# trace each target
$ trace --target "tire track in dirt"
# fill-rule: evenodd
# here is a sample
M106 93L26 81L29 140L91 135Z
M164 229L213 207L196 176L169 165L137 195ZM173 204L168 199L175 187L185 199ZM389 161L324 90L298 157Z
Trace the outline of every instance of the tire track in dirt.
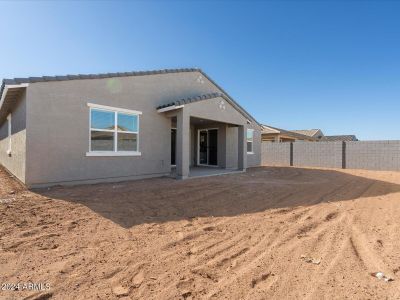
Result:
M208 295L217 295L219 291L220 291L227 287L235 281L237 277L241 276L244 277L244 275L254 269L254 265L258 263L263 258L270 254L271 250L279 251L279 248L283 245L291 242L291 249L296 248L300 244L305 242L303 241L296 241L295 239L298 235L299 231L291 234L289 229L289 232L279 236L267 249L264 247L261 251L257 251L258 249L253 247L246 253L250 256L250 253L259 252L258 254L255 254L251 257L246 257L246 265L241 270L240 268L235 271L236 276L230 279L219 283L220 289L211 291ZM303 232L309 232L313 230L313 235L310 237L306 237L306 239L314 239L315 235L319 235L327 231L332 229L332 221L329 225L319 226L323 225L323 221L313 223L311 226L303 227ZM334 223L340 224L346 216L342 215L340 218L334 218ZM321 198L323 199L327 198L327 195L331 195L341 187L335 188L325 195ZM300 213L301 216L305 215L303 220L307 219L312 212L310 212L307 216L305 212ZM294 218L298 218L298 216ZM318 228L318 230L314 229Z
M248 245L249 238L248 234L240 236L235 236L225 240L221 247L214 247L213 251L209 251L203 255L196 257L194 261L190 265L191 270L192 268L193 273L198 275L203 278L214 281L218 281L220 277L225 276L224 272L220 272L224 270L220 270L217 272L212 271L215 269L221 269L225 265L229 265L235 260L246 254L249 248ZM174 288L174 283L172 283L170 288ZM210 249L207 245L205 249Z
M389 266L387 266L381 258L372 248L368 242L365 234L361 232L357 226L353 224L351 228L350 244L355 253L357 257L362 263L364 266L366 271L369 273L380 271L385 273L389 276L392 271Z
M5 217L0 220L13 242L32 242L33 238L45 233L57 233L62 244L64 248L41 250L47 261L47 266L35 251L20 244L16 249L25 251L31 260L23 262L15 275L32 274L32 278L51 280L55 299L101 299L116 298L111 290L116 286L127 287L130 299L207 299L275 299L279 298L304 299L358 297L374 299L395 296L396 282L388 284L380 282L368 275L368 271L380 268L390 275L389 265L394 270L400 269L397 258L399 234L394 231L399 228L396 217L400 212L395 194L385 195L399 191L397 187L334 171L279 168L261 169L236 176L181 182L166 180L118 184L112 194L106 191L112 185L58 190L59 200L43 200L37 195L26 200L27 205L2 211ZM10 252L0 258L7 264L8 276L12 273L16 256ZM301 254L323 259L320 265L309 264L300 259ZM100 201L110 201L111 194L115 201L113 206ZM206 183L212 191L202 192ZM113 209L124 204L130 209ZM99 189L104 190L104 194L98 194ZM37 216L30 216L33 209ZM67 197L62 201L64 191ZM68 203L69 198L76 202ZM56 262L63 261L65 265Z
M337 237L339 232L346 234L340 236L340 245L334 257L330 260L328 265L325 269L322 276L320 276L317 282L313 282L312 288L308 289L308 293L305 299L313 299L318 296L315 295L319 290L320 286L324 284L336 266L341 263L345 252L350 249L363 267L366 272L373 272L370 270L383 270L377 265L382 266L383 262L379 260L377 255L373 254L369 249L369 245L365 238L364 234L362 234L354 223L354 218L349 212L354 205L353 202L342 214L342 220L347 220L344 223L340 222L338 228L334 228L334 233L336 232ZM356 199L360 198L368 192L373 187L374 183L372 183L365 186L358 187L351 190L350 195ZM333 237L330 241L330 246L336 247L335 246ZM328 214L326 219L330 220L332 215ZM374 261L378 260L378 264Z
M326 278L327 279L332 271L336 266L339 261L343 258L343 254L345 250L345 249L349 247L349 241L345 239L341 239L341 242L338 248L335 244L335 250L337 247L336 254L332 259L331 259L323 272L324 273L318 277L320 278L316 281L313 281L312 283L308 285L308 287L306 295L303 299L314 299L315 297L315 293L319 290L320 286L327 282ZM323 257L323 262L327 261L326 257Z
M249 236L245 235L237 236L224 239L216 243L203 243L208 241L206 239L200 243L205 246L198 255L191 253L189 259L187 259L176 261L176 258L168 259L171 255L168 253L163 257L163 261L168 264L172 263L179 267L182 270L189 270L182 273L186 276L187 280L194 281L191 274L197 275L206 280L218 281L218 276L208 265L212 265L213 259L216 261L232 248L236 247L243 240L247 240ZM171 292L176 290L177 286L180 286L182 280L176 279L174 280L169 277L168 273L157 278L164 283L170 282L166 287L166 291ZM213 251L204 252L207 249ZM186 246L190 248L191 244ZM208 266L207 269L203 266Z
M216 289L210 291L207 295L207 297L211 297L213 295L218 295L222 291L230 286L235 281L240 277L245 277L245 275L253 271L260 262L263 259L271 254L271 250L274 250L275 252L279 251L279 246L282 242L282 234L277 236L271 244L271 237L266 237L255 247L250 248L246 253L246 257L242 261L246 263L238 264L234 269L234 275L227 278L222 279L219 283L219 287ZM272 269L275 263L271 264L270 269ZM296 244L302 243L300 241L296 241ZM291 238L294 239L295 235Z

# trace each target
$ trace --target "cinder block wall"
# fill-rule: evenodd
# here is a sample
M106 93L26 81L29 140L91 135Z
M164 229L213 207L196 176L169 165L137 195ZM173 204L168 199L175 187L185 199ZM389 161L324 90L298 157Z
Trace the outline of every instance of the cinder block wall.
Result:
M342 168L342 142L293 142L293 165L296 166L320 167L333 168Z
M390 171L400 171L400 141L355 141L353 142L345 142L345 148L341 142L294 142L292 156L293 162L292 166L305 167L345 168L350 169L385 170ZM290 143L280 143L262 142L262 165L275 165L290 166L291 157L290 148Z
M357 142L346 142L346 161L347 159L346 167L349 169L358 169L381 170L389 170L400 171L400 141L359 141Z
M261 154L262 160L262 165L279 166L290 166L290 143L280 143L266 142L262 142L262 156Z

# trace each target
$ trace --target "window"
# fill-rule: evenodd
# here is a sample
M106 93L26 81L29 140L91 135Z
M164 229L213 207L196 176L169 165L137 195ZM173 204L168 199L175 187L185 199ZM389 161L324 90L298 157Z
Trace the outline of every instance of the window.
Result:
M90 142L88 156L119 156L140 155L139 148L139 116L141 112L115 108L92 104L87 104L90 108Z
M247 129L247 153L252 154L253 154L253 144L254 134L254 130L252 129Z
M8 145L7 154L10 155L11 155L12 145L12 127L11 113L10 113L7 118L8 136Z

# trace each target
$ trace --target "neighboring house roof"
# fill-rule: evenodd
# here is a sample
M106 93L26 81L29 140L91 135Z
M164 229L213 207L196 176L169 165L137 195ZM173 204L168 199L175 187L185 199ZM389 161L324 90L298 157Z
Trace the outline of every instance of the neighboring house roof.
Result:
M198 68L180 68L178 69L167 69L146 71L114 73L92 74L67 75L63 76L53 76L31 77L25 78L3 79L2 84L0 90L0 99L4 98L3 97L3 93L5 89L6 85L13 85L26 84L40 82L63 81L72 80L112 78L117 77L139 76L161 74L175 73L190 72L199 72L207 79L218 89L221 91L227 101L231 103L235 108L245 116L253 121L260 126L262 126L242 107L221 87L204 72ZM0 109L2 104L0 101Z
M262 133L265 134L274 134L279 133L283 130L281 129L275 128L271 126L266 125L262 125Z
M359 141L355 135L342 135L324 136L320 129L302 130L290 130L290 131L274 127L267 125L262 125L262 134L280 134L289 136L298 139L302 139L318 141ZM322 135L322 137L318 139L318 134Z
M325 135L324 140L329 141L358 141L357 137L354 135L336 135L332 136L326 136Z
M311 140L316 140L314 137L298 133L291 131L286 130L274 127L267 125L262 125L262 134L270 134L277 133L289 136L294 138L304 140L302 139Z
M319 129L312 129L308 130L291 130L289 131L304 135L308 136L313 137L319 133L320 131L321 133L323 132Z

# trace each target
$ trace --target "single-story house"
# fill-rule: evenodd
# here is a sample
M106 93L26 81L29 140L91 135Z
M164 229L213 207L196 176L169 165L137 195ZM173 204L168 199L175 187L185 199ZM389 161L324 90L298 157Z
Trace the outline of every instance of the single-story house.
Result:
M317 141L318 139L311 136L298 133L291 131L286 130L279 128L273 127L269 125L262 125L261 138L262 136L262 142L285 142L306 141Z
M28 187L39 187L62 184L109 182L170 175L172 169L177 178L187 178L199 166L215 170L235 170L242 171L261 164L261 125L218 85L200 69L171 69L157 71L19 78L3 81L0 92L0 163Z
M339 135L327 136L323 133L321 129L297 130L286 130L270 126L271 125L262 125L262 129L261 134L263 142L284 142L307 141L318 141L322 142L333 141L359 141L355 135Z

